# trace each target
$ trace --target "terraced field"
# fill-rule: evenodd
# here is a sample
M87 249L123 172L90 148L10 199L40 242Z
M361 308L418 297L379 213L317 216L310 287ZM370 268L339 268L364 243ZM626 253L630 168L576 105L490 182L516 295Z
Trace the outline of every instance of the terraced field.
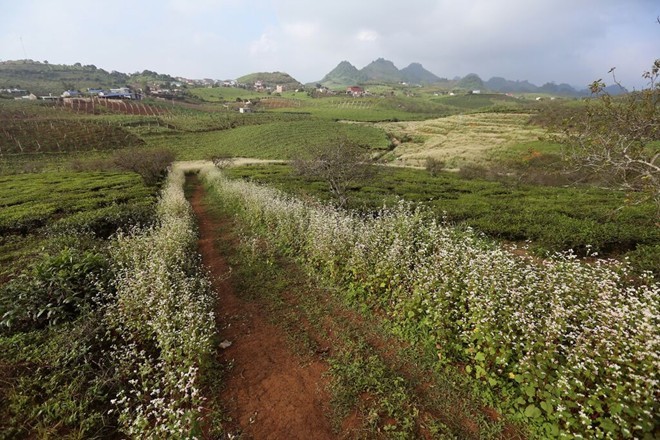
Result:
M543 129L528 124L529 115L513 113L479 113L457 115L436 119L421 121L395 122L380 123L375 125L394 135L400 141L393 153L396 158L395 164L407 166L422 166L428 157L445 161L451 167L457 168L463 163L481 161L495 150L513 146L523 143L536 141L546 133Z

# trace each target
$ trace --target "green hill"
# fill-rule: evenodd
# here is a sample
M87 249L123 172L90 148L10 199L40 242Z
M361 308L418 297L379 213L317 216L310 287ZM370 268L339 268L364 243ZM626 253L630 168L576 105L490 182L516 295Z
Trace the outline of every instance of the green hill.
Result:
M404 80L404 77L397 67L390 61L382 58L379 58L366 66L360 71L367 78L367 82L378 83L397 83Z
M339 88L351 86L363 83L367 80L366 76L348 61L342 61L318 83L330 88Z
M293 90L304 87L301 83L286 73L282 72L257 72L237 78L238 83L252 85L257 81L261 81L264 87L272 87L273 89L278 85L282 85L288 90Z
M464 77L458 82L457 87L468 90L484 90L484 83L480 77L477 74L471 73Z
M78 63L71 65L50 64L46 61L42 62L29 60L0 61L0 89L14 88L28 91L37 95L45 95L50 93L59 95L66 90L83 90L87 88L110 88L130 85L141 87L151 82L166 82L177 81L173 77L146 70L141 73L128 74L115 71L108 72L93 65L82 65Z
M400 70L400 72L403 76L404 80L410 83L421 84L430 84L440 82L442 78L440 78L431 72L427 70L419 63L411 63L410 65Z

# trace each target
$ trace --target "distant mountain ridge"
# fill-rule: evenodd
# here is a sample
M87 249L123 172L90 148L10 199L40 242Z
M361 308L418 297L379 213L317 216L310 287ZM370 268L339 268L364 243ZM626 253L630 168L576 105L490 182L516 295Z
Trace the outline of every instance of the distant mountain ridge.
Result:
M439 77L426 69L419 63L413 63L402 69L398 69L393 62L382 58L378 58L360 70L345 60L341 62L321 80L317 82L327 87L338 89L357 85L366 86L378 84L396 84L403 83L425 85L435 85L444 90L474 91L504 93L543 93L568 96L589 96L590 92L586 89L578 90L569 84L548 82L539 87L526 80L511 80L500 77L493 77L484 82L475 72L452 80ZM65 90L92 87L108 88L129 85L142 88L152 83L180 83L188 80L147 70L130 74L113 71L109 72L93 65L61 65L29 60L0 61L0 90L17 89L37 94L60 93ZM251 84L261 81L265 87L283 85L288 91L303 87L301 83L285 72L257 72L238 78L240 83ZM605 92L614 95L628 92L617 85L606 87ZM204 79L203 84L208 85L216 81ZM199 85L194 80L188 84Z
M383 58L379 58L359 70L348 61L343 61L316 83L331 88L337 88L358 85L407 83L424 85L441 84L463 90L478 90L482 92L513 93L544 93L568 96L587 96L591 93L586 89L578 90L566 83L557 84L551 81L541 86L535 85L526 80L509 80L502 77L494 77L484 82L477 74L471 73L462 78L458 78L452 81L442 78L427 70L419 63L413 63L402 69L398 69L393 62ZM613 95L628 92L616 86L608 86L605 91Z
M324 76L324 78L317 82L329 88L336 87L345 87L358 84L381 83L399 83L404 82L420 84L430 84L442 81L442 79L424 68L420 63L412 63L404 69L398 69L393 62L382 58L378 58L363 68L359 70L348 61L342 61L330 72Z

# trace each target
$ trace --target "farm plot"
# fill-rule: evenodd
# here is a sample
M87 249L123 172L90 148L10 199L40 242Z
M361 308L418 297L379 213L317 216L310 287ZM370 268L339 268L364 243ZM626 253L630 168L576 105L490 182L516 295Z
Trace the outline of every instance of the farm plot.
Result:
M55 152L60 153L65 153L96 150L109 150L127 147L132 147L143 144L142 140L121 127L107 123L84 120L56 119L42 119L40 120L12 121L5 121L0 131L0 155L43 153Z
M394 163L409 166L422 166L428 157L444 161L451 167L457 167L468 162L482 162L491 151L522 143L536 141L546 134L543 129L526 124L530 118L528 114L480 113L456 115L444 118L423 121L382 123L376 125L391 134L400 142L393 152L396 159Z
M354 124L346 124L325 120L306 120L289 122L285 121L257 125L241 126L230 130L177 134L147 138L148 145L171 148L176 150L178 160L187 160L208 159L215 155L226 154L233 156L267 159L291 159L311 145L344 136L357 143L375 150L385 150L388 146L389 142L383 131L374 127L367 127Z

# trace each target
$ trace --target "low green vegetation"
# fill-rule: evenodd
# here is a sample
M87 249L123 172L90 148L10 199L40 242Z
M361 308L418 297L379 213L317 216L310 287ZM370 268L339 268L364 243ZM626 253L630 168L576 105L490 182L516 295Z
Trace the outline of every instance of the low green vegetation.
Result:
M656 426L656 372L658 297L660 286L649 277L631 278L628 265L601 261L585 265L570 255L554 257L541 262L516 256L469 230L442 225L426 208L402 203L367 217L352 215L325 205L286 196L276 190L238 180L227 180L219 171L209 170L205 177L226 206L230 207L252 239L263 240L284 254L293 257L307 272L337 289L338 294L357 307L372 309L390 318L395 332L415 345L437 351L438 367L463 365L465 373L487 391L479 391L481 397L508 417L528 425L537 438L614 437L652 437ZM369 381L355 391L370 393Z
M110 398L117 388L116 366L102 355L109 347L101 310L111 290L112 271L107 238L119 229L150 224L154 218L154 189L143 185L139 176L127 173L67 173L26 174L0 177L1 222L0 253L0 374L4 379L0 388L3 404L0 410L0 438L86 438L111 436L116 430L116 418L108 414Z
M257 125L244 126L229 130L170 135L148 138L148 144L152 146L161 146L174 149L179 160L208 159L215 155L224 154L241 157L250 157L264 159L289 159L304 152L307 146L326 142L328 138L345 137L361 145L366 145L375 150L384 150L388 148L389 142L383 131L377 128L320 120L305 120L289 122L274 122Z
M625 195L617 192L586 187L570 188L505 183L473 178L464 178L455 173L441 172L433 176L424 170L397 168L384 168L373 181L355 183L348 191L349 208L365 213L376 213L383 205L394 206L400 199L430 207L437 219L471 227L492 237L515 242L530 242L532 249L538 252L559 252L572 250L579 256L589 256L595 252L612 256L620 256L630 251L650 253L660 242L660 233L655 223L654 206L650 203L625 205ZM328 184L320 180L306 180L296 176L288 165L280 164L239 166L225 170L228 176L247 179L279 188L293 194L310 196L324 200L331 200ZM640 257L636 261L640 269L657 271L657 266L653 266L654 258L644 262Z
M20 230L38 242L44 227L49 234L40 241L44 255L31 257L31 269L15 268L8 281L0 285L0 372L3 378L0 388L3 404L0 410L0 438L48 438L171 437L200 435L201 381L212 361L210 356L214 325L209 284L200 270L196 252L196 236L193 217L183 195L182 184L183 172L172 175L156 207L149 188L142 187L145 194L132 196L140 207L143 199L149 203L147 213L156 220L151 226L120 210L104 217L87 205L88 211L74 211L83 207L64 197L63 182L52 174L44 175L43 189L55 202L60 201L66 227L57 226L62 219L48 218L46 225ZM77 184L87 183L87 193L77 192L78 199L106 190L108 206L113 206L112 191L104 188L100 173L81 176ZM132 179L132 190L139 190L141 184L137 175L119 176L108 175L109 187L115 190ZM26 211L18 199L2 211ZM126 229L109 240L105 240L111 225L115 234L119 225ZM129 197L131 188L124 188L124 197ZM76 205L67 213L68 203Z
M46 173L0 176L0 260L1 264L0 277L7 277L25 267L28 262L46 248L56 248L67 241L66 237L88 237L92 240L107 238L119 228L127 229L133 225L150 223L153 216L154 189L144 186L139 176L130 173L104 172L75 173L67 172L50 172Z

